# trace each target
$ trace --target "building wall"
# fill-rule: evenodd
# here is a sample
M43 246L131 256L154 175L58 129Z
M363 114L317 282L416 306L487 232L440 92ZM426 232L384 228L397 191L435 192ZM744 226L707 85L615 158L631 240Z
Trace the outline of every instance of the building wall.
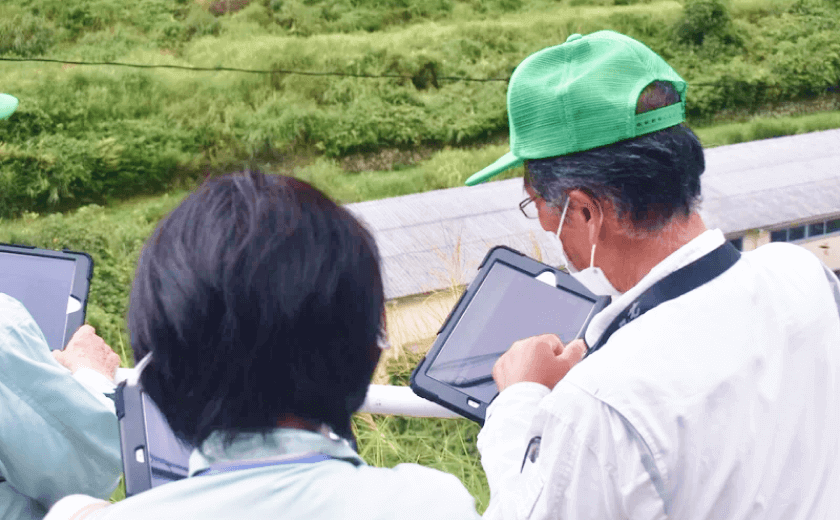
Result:
M814 254L833 271L840 271L840 233L829 234L818 237L790 242L792 243L801 246L810 251ZM743 245L743 251L749 251L768 243L770 243L770 231L766 230L754 230L742 235ZM732 238L738 238L734 236Z
M840 270L840 235L830 235L825 237L802 241L794 242L796 244L806 248L813 253L825 263L831 270L836 271Z
M762 245L770 242L770 234L768 231L760 230L751 230L742 236L742 251L748 251L753 250ZM735 236L730 238L736 238Z

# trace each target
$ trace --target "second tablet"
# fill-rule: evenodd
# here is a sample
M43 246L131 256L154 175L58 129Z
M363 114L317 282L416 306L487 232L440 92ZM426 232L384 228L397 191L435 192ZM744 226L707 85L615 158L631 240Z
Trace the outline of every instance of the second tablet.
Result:
M565 344L581 336L592 317L609 303L609 298L595 296L568 274L541 263L507 247L499 246L489 251L479 268L479 272L444 323L427 355L412 374L411 387L417 395L438 403L470 419L483 424L486 408L498 392L491 373L495 361L517 340L548 333L556 334Z

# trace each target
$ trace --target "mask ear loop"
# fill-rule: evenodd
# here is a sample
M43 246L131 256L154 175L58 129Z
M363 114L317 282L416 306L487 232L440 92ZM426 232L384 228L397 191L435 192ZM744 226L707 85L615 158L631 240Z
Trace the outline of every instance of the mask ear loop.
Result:
M133 385L137 385L141 374L144 368L151 362L152 358L152 352L150 351L136 364L134 370L129 378L127 378L127 383Z
M560 235L563 225L568 208L569 207L570 199L568 196L565 203L563 211L560 218L560 222L558 227L557 236L558 241L560 241Z
M590 268L594 268L594 260L596 245L597 244L593 241L592 245L590 261ZM599 225L599 230L603 227L604 214L603 210L599 207L600 218Z

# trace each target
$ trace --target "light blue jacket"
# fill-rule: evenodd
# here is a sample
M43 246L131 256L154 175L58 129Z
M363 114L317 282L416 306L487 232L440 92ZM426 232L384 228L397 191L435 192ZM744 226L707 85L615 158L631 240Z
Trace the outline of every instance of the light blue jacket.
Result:
M21 303L7 295L0 293L0 476L6 480L0 484L0 520L41 519L53 504L66 495L80 493L106 498L114 491L121 471L121 462L117 419L100 395L96 396L53 358L41 330Z
M414 464L400 464L391 469L367 466L349 445L315 432L291 429L275 429L266 435L250 434L234 441L226 448L216 432L203 443L201 451L194 449L189 462L190 477L162 485L112 505L98 504L83 497L69 497L55 506L48 519L122 520L183 519L215 520L220 519L276 520L280 518L314 520L445 520L478 519L473 498L455 476ZM195 475L205 468L249 460L302 455L320 452L336 459L317 462L302 462L237 470L214 475Z

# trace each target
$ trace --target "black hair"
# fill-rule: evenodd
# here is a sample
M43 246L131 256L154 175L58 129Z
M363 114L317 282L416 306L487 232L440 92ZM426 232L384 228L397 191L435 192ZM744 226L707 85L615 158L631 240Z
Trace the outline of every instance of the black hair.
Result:
M681 124L648 134L597 148L557 157L527 160L525 164L525 182L550 203L559 205L569 190L579 189L598 199L611 201L621 219L629 218L633 231L654 232L665 226L676 216L689 216L700 200L700 177L705 168L703 150L699 140L689 128ZM638 103L636 113L642 113L678 102L679 94L669 82L654 82L643 91Z
M289 414L332 427L338 434L349 434L350 416L361 406L379 356L384 299L377 247L371 235L348 211L305 182L292 178L251 171L209 179L161 222L141 253L130 297L129 330L136 361L152 351L152 359L141 375L141 382L178 437L196 447L215 431L222 431L228 443L240 432L265 432L276 427L279 417Z

